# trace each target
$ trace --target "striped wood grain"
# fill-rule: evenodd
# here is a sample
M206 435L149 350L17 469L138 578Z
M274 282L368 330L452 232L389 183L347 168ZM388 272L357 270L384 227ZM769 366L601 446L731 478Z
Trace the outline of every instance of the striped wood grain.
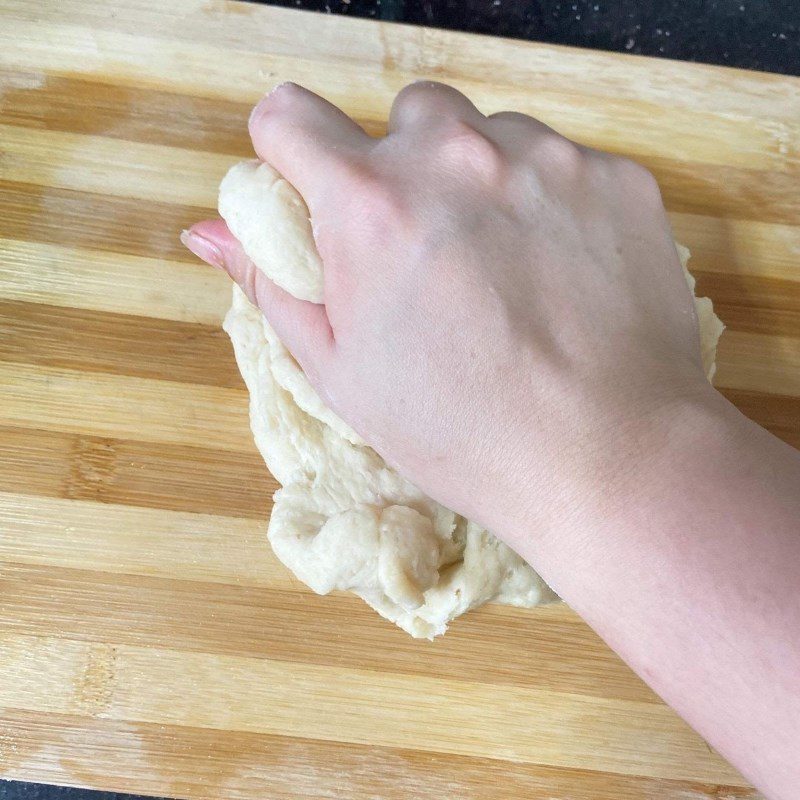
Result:
M792 444L800 445L800 81L784 77L536 45L209 0L133 0L113 10L86 0L0 0L0 690L0 776L193 798L410 797L700 800L706 798L754 799L756 795L567 609L560 606L524 611L491 605L467 616L435 644L411 640L351 596L315 597L279 565L262 537L274 484L250 442L245 393L220 325L230 294L225 278L197 263L177 242L177 231L213 211L217 183L227 166L250 152L244 123L251 104L278 80L299 80L339 104L379 136L394 92L414 77L445 79L467 92L486 113L509 107L534 114L578 141L635 157L657 174L677 238L692 248L692 268L728 326L719 354L718 385L744 412Z

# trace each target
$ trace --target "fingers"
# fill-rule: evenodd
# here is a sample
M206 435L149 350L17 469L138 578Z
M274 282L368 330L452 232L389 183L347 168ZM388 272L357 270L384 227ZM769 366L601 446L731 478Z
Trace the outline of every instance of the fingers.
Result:
M256 153L277 170L301 193L312 212L316 200L326 188L337 184L337 177L348 173L368 151L374 142L355 122L337 107L315 94L295 84L286 83L277 87L254 108L249 121L249 131Z
M391 108L388 129L390 133L397 132L404 129L427 130L437 127L446 121L459 120L480 128L485 118L465 96L452 87L432 81L419 81L404 88L397 96Z
M246 294L250 301L259 307L278 336L309 376L319 375L332 354L333 334L324 306L298 299L279 287L254 265L221 219L201 221L181 233L181 241L188 249L204 261L227 272Z

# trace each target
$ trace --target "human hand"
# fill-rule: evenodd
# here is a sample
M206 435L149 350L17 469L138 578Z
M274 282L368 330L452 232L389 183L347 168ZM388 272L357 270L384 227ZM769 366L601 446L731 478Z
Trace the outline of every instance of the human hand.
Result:
M387 137L373 140L336 107L294 84L284 84L260 102L251 117L250 130L256 152L300 191L310 210L316 243L325 267L324 306L291 298L251 264L222 221L194 225L186 242L199 255L226 268L263 312L305 371L323 400L394 466L434 498L502 535L521 515L546 527L595 492L608 490L608 475L629 475L651 420L684 398L708 391L701 364L694 306L681 269L657 185L647 170L628 160L578 146L532 118L513 112L484 117L463 95L441 84L417 83L402 91L393 105Z

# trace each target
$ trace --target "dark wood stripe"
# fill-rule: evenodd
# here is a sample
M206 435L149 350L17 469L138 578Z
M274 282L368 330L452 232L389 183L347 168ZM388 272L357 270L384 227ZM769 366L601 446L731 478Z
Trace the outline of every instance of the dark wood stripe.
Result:
M208 98L155 89L93 81L86 78L23 72L0 69L0 86L3 90L3 123L16 126L100 136L252 158L254 153L247 129L247 121L253 105L216 98ZM384 135L386 128L384 120L362 119L358 121L372 136ZM92 114L85 113L88 106Z
M779 308L768 308L748 305L746 299L744 304L715 304L715 311L728 328L732 330L775 336L792 337L800 337L800 313Z
M6 300L0 300L0 360L94 372L100 372L163 380L233 388L244 388L228 336L220 327L194 323Z
M167 510L266 520L271 506L271 498L278 485L257 453L237 453L193 447L147 443L6 426L0 428L0 491L42 496L85 500Z
M129 199L0 180L0 237L29 241L62 245L196 263L197 259L182 246L178 238L181 230L202 219L216 216L216 209Z
M610 698L658 702L656 697L589 628L573 617L543 609L525 611L486 607L455 620L447 634L433 643L414 639L382 618L354 595L317 596L309 591L280 591L261 588L7 563L0 563L0 597L4 598L0 631L24 634L242 656L547 689Z
M87 787L106 791L133 792L196 800L331 800L406 800L425 797L438 798L500 800L516 797L531 800L713 800L759 800L755 790L502 761L405 749L334 742L305 738L152 724L10 709L0 712L4 751L2 773L4 777Z
M3 123L25 127L93 135L206 151L253 157L253 151L247 130L250 105L219 99L212 99L158 90L96 82L80 78L37 74L33 76L0 69L0 85L3 89ZM35 88L13 88L25 84L28 77L27 85Z
M78 437L68 434L2 426L0 430L0 492L21 493L54 497L64 497L73 450Z
M795 448L800 449L800 397L771 395L741 390L725 389L721 392L748 417L780 438Z
M800 268L797 281L792 281L728 273L695 272L698 294L711 297L717 313L726 325L734 330L763 334L796 337L800 337Z

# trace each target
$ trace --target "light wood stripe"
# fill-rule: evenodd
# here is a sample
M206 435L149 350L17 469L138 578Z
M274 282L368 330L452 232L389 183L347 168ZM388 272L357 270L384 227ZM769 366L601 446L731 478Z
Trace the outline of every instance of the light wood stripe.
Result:
M800 215L800 200L795 189L798 177L790 171L772 172L720 166L705 167L688 159L682 162L674 162L655 155L636 159L652 171L658 181L666 208L670 211L688 214L705 215L724 220L732 218L766 224L797 226Z
M120 197L215 208L219 182L229 167L239 159L235 156L129 141L122 149L116 140L102 136L27 129L0 124L0 132L5 154L0 173L3 180ZM771 213L789 213L791 220L796 219L799 202L793 190L797 178L785 173L769 173L766 187L757 168L703 167L696 163L675 162L660 155L652 158L644 156L639 160L653 170L663 190L668 207L678 211L693 211L683 205L701 202L705 211L709 205L748 218L756 211L762 221L786 221L782 219L772 220L770 207L753 207L753 196L762 188L768 189L769 203L784 202ZM720 191L727 188L715 203L709 195ZM694 180L693 191L687 192L686 180ZM601 147L603 142L587 142ZM731 182L739 191L731 192ZM731 209L724 207L726 197ZM747 184L747 193L740 191Z
M128 142L122 148L116 140L103 136L76 134L0 125L0 139L3 143L4 158L0 165L0 176L3 180L142 200L201 206L215 207L219 183L229 167L239 159L234 156L215 154L162 145Z
M209 326L200 324L66 308L16 301L0 301L0 361L22 362L29 365L114 374L203 385L244 389L244 384L235 362L230 341L219 325Z
M266 522L269 508L265 506L262 519L245 519L122 505L85 500L39 497L34 507L26 494L0 493L4 532L0 540L0 560L25 564L58 566L68 569L83 569L90 563L94 569L106 572L292 590L302 586L279 562L266 543ZM102 463L96 469L102 473Z
M356 597L339 593L320 598L302 586L273 588L203 583L182 578L179 566L171 578L156 578L6 562L0 564L4 609L0 629L19 634L145 646L248 657L264 657L284 661L350 667L448 679L469 676L471 680L494 684L536 688L660 704L660 700L564 605L521 610L493 605L455 622L447 636L432 643L412 639L380 618ZM513 651L498 660L497 651L513 641ZM565 642L569 642L570 664L565 666Z
M72 308L219 326L230 304L231 288L227 276L204 265L192 256L192 263L102 251L65 245L7 239L0 239L0 299L49 304L67 309Z
M248 423L248 400L246 390L182 384L175 382L37 366L0 361L0 401L5 423L17 427L27 427L90 435L252 452L253 446Z
M32 300L59 305L214 324L220 323L229 304L229 282L222 274L206 267L184 250L177 251L191 266L172 260L98 251L92 248L47 243L50 238L44 230L43 241L27 241L10 238L0 239L0 297ZM731 286L736 277L749 288L739 299L773 308L782 306L795 310L800 283L800 228L729 220L716 222L709 217L675 214L672 218L678 240L689 244L692 254L690 265L692 272L706 282L707 291L716 302L728 302L723 291L716 295L717 287ZM155 228L161 214L160 208L141 223L146 227ZM106 244L134 250L139 249L127 241L109 239ZM9 206L19 198L13 195L7 199ZM710 272L720 278L701 277ZM83 279L85 286L75 287Z
M645 160L656 153L659 158L680 161L688 157L702 165L769 171L789 170L797 172L797 138L800 133L800 126L790 123L772 126L749 117L720 116L700 108L680 110L651 102L633 102L626 98L604 98L597 100L582 95L579 102L561 92L532 92L525 87L497 97L479 89L478 106L492 111L517 109L543 120L564 135L589 146ZM471 97L475 92L470 84L463 87ZM721 136L722 146L712 131Z
M0 492L70 499L92 500L107 503L204 514L265 520L278 484L268 472L255 448L249 453L87 436L60 432L0 426ZM99 541L96 546L101 550L103 542Z
M0 88L3 92L3 123L22 127L84 134L234 155L242 158L253 157L253 151L246 125L251 108L249 104L135 87L125 87L112 83L86 80L81 78L0 69ZM91 115L85 112L87 106L92 109Z
M664 706L452 679L445 681L432 678L268 660L117 645L83 643L10 634L3 637L0 666L17 677L15 689L0 683L0 703L30 711L100 715L111 719L226 730L226 720L235 720L238 731L296 736L358 744L371 744L547 765L602 770L651 777L745 785L736 773L709 749L676 715ZM233 686L249 686L247 697L231 690Z
M211 324L219 324L229 304L229 283L225 276L201 264L178 243L176 228L169 244L170 256L178 255L190 265L172 259L146 258L135 255L101 252L92 248L76 246L76 241L96 241L96 231L77 231L67 210L59 206L54 211L65 216L64 226L27 231L31 238L41 237L42 241L26 241L10 238L0 239L0 297L31 300L59 305ZM678 214L672 216L677 238L692 248L691 270L701 279L701 288L718 303L728 301L734 285L748 288L737 299L758 307L795 309L800 275L800 228L727 220L723 222L706 217ZM129 226L116 227L110 218L104 227L109 230L105 245L136 252L151 245L118 238L121 231L126 237ZM142 230L157 230L163 209L159 208L137 222ZM96 223L103 211L99 198L89 197L86 201ZM20 199L19 193L8 193L4 202L0 191L0 208L11 210ZM62 237L64 230L73 241L67 244L49 243ZM36 210L28 208L32 216L26 221L36 226ZM6 217L0 226L14 227ZM704 272L720 276L718 280L704 276ZM195 219L206 214L197 209ZM737 275L743 283L734 284Z
M7 20L7 25L0 29L0 66L8 70L41 75L45 72L68 77L76 73L75 65L81 63L80 76L102 79L111 75L116 85L148 89L155 88L200 97L231 100L252 106L264 92L281 79L294 78L307 71L306 59L286 56L278 59L266 53L238 52L232 58L230 48L205 45L201 47L179 39L154 48L152 36L136 35L66 23L53 25L27 19ZM343 91L344 79L332 73L331 77ZM142 52L148 52L148 58L142 59Z
M0 296L15 300L23 298L57 305L212 324L220 324L229 303L229 282L224 276L197 263L192 266L119 254L110 255L92 250L4 239L0 241ZM795 246L800 250L800 243L786 242L787 248L776 247L759 261L755 259L733 264L711 250L712 245L702 241L693 251L692 267L699 279L699 291L712 297L720 310L725 305L748 303L748 314L723 313L724 321L732 328L757 332L793 335L799 329L793 313L797 312L800 271L790 261ZM776 236L788 229L771 226ZM764 278L753 274L763 264ZM769 275L780 275L784 281L770 280ZM775 314L783 310L790 311L791 315ZM709 271L720 277L703 274Z
M215 731L174 726L162 726L72 715L53 715L7 709L0 714L8 776L126 793L134 784L147 794L180 798L247 800L255 795L273 800L331 800L331 786L349 800L407 800L411 797L506 800L510 797L540 798L550 800L662 800L666 797L695 800L758 800L757 792L743 788L632 777L579 769L564 769L394 748L326 742L307 738L227 732L223 738ZM115 753L113 765L103 763L109 749Z

